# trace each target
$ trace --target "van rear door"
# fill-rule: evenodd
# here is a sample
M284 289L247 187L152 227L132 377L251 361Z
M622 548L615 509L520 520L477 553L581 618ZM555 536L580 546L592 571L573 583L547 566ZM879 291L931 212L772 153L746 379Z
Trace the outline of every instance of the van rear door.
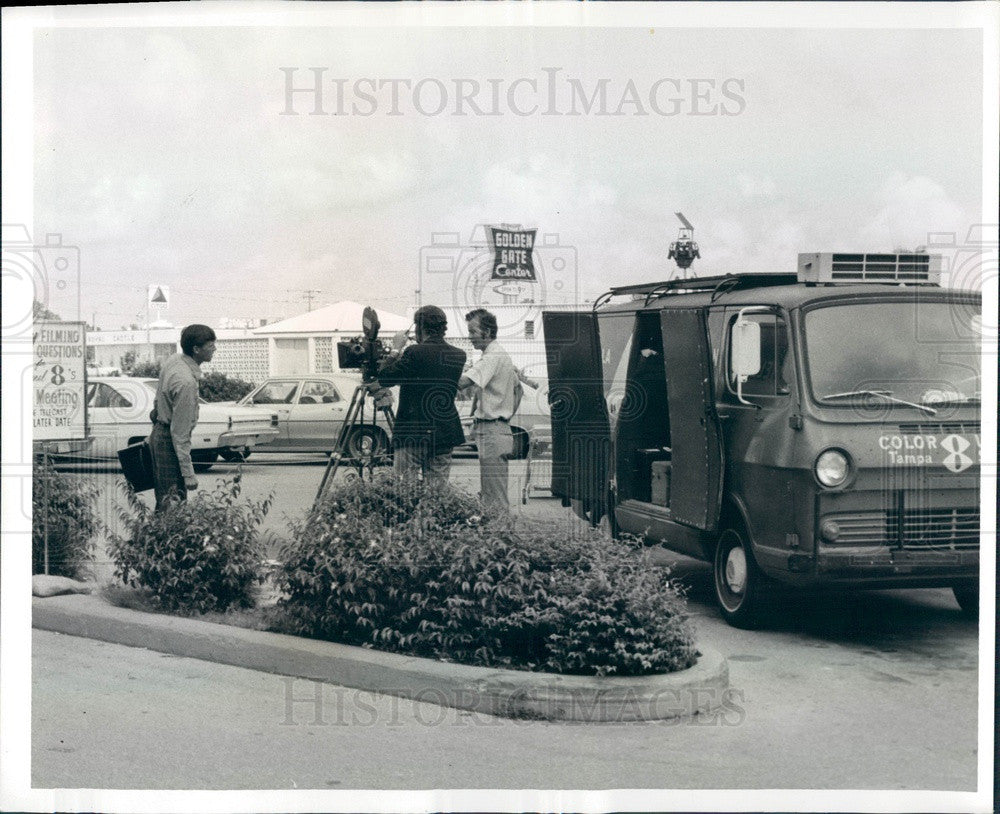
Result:
M565 505L578 500L585 516L595 524L606 512L610 439L610 427L602 380L601 352L596 315L591 312L542 312L546 350L553 451L552 493L562 498Z
M672 450L671 455L672 484L670 499L670 512L678 522L704 530L714 530L718 523L722 490L723 464L719 422L715 410L712 365L706 314L702 309L671 309L661 311L661 320Z

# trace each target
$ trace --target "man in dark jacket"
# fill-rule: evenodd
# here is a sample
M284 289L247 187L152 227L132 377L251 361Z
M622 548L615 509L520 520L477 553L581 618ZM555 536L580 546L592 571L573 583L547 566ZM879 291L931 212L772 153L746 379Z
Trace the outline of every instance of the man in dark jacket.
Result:
M393 431L394 469L399 474L411 476L421 472L427 482L439 484L447 482L450 470L452 448L466 442L455 404L457 384L466 360L465 352L443 341L447 326L447 316L439 307L429 305L419 308L414 315L416 344L390 355L380 366L374 387L400 386L399 403Z

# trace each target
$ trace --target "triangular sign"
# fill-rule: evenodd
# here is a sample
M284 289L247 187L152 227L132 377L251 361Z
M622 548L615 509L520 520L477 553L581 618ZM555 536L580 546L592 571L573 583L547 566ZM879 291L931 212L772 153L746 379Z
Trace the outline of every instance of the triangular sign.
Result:
M150 302L153 303L166 303L167 299L164 294L161 288L157 287L155 294L151 297Z

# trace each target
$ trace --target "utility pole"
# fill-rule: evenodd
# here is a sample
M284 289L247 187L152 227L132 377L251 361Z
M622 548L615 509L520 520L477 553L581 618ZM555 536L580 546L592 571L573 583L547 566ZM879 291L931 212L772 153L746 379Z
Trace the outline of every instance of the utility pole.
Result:
M307 309L311 312L312 308L312 304L314 296L322 293L321 290L308 289L301 292L302 294L302 298L307 301Z

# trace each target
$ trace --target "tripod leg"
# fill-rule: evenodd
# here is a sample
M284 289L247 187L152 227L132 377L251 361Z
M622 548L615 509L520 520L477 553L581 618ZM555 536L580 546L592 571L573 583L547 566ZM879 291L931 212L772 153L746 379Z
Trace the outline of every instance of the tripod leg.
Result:
M358 415L363 406L366 393L364 386L358 386L355 390L338 437L335 448L332 452L316 496L317 503L321 500L327 489L328 484L331 484L338 468L345 455L347 440L357 423Z

